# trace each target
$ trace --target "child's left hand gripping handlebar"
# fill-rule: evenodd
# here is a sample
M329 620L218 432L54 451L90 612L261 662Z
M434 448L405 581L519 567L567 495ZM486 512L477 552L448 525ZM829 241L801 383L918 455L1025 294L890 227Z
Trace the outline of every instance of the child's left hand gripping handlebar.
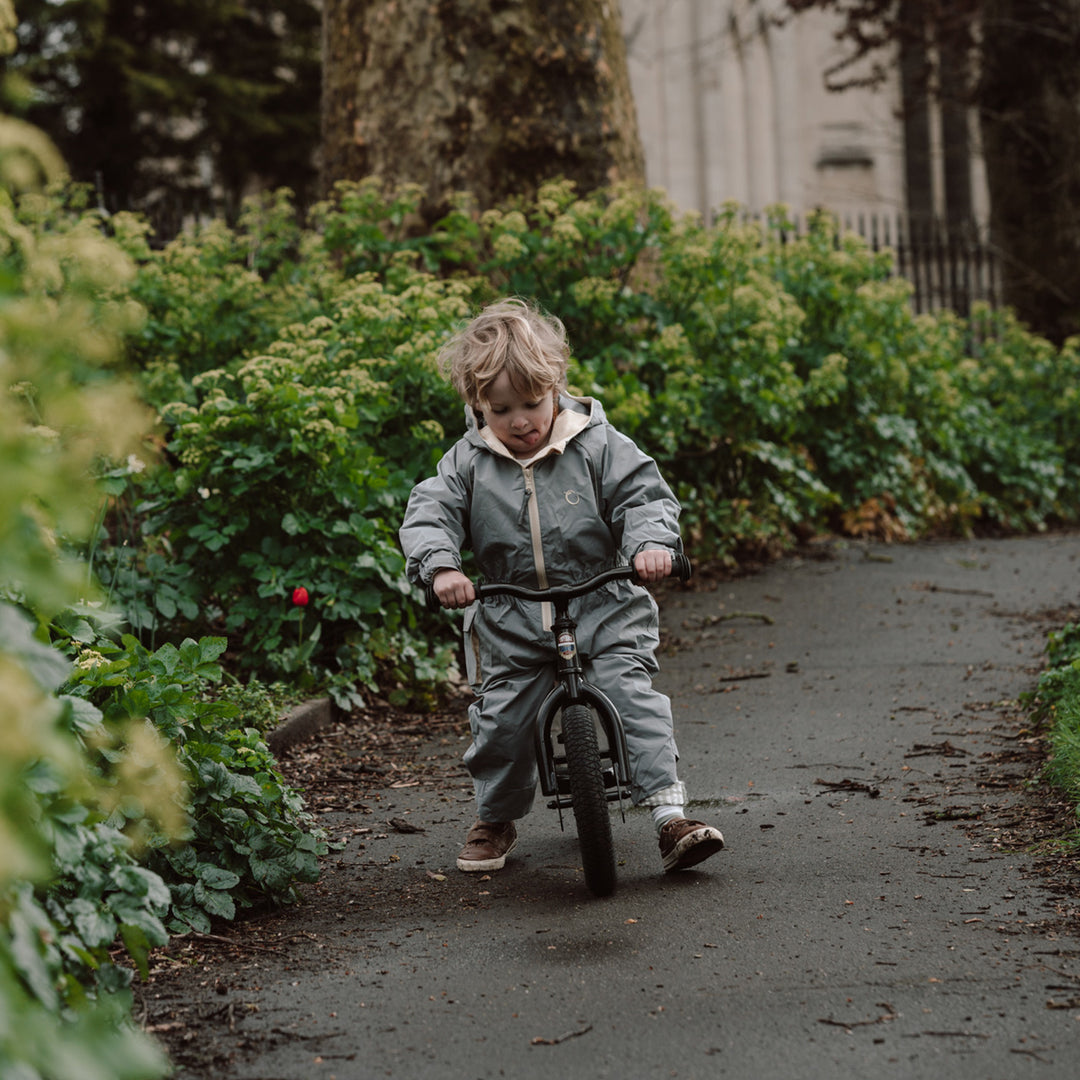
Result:
M589 580L569 588L576 594L581 594L612 580L628 579L637 583L637 576L632 566L625 566L610 570L604 571ZM689 558L681 553L673 552L671 576L675 577L684 582L689 580L692 574L692 566ZM426 602L429 609L435 611L440 610L442 606L435 592L433 585L429 583L425 587ZM555 590L527 590L539 594Z

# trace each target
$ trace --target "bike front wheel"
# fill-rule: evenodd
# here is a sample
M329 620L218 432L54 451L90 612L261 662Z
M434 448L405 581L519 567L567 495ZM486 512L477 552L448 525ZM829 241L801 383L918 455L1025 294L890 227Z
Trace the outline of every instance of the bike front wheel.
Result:
M598 896L610 895L614 891L616 878L613 840L598 739L592 711L585 705L574 705L563 709L562 723L564 746L567 764L571 804L577 830L586 884L592 893Z

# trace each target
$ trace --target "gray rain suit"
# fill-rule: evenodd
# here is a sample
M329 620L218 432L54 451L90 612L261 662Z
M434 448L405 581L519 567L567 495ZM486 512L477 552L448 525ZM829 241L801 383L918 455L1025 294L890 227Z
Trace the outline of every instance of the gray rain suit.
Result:
M443 456L435 476L418 484L411 494L400 535L410 580L426 586L440 568L461 569L460 551L471 550L485 579L536 588L575 583L611 566L629 562L642 549L663 548L681 552L678 518L680 507L653 460L607 421L599 401L561 396L550 439L530 460L518 460L467 408L468 432ZM496 597L466 610L464 632L467 675L476 697L469 710L472 743L463 758L475 782L478 816L489 823L516 820L530 811L537 781L531 724L553 683L554 646L549 605ZM652 688L658 642L658 609L647 589L619 580L575 601L571 607L586 677L612 699L625 725L636 804L678 785L671 707L668 698Z

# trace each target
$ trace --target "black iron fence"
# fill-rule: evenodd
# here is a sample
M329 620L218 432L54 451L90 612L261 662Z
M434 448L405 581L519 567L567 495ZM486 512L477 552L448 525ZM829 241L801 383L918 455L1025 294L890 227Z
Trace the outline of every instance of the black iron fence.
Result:
M969 222L957 225L938 219L909 219L904 217L870 214L844 220L844 227L864 238L873 250L891 249L895 255L896 274L910 281L913 287L912 306L917 313L951 310L963 316L969 315L973 304L981 301L994 308L1002 303L998 263L986 227Z

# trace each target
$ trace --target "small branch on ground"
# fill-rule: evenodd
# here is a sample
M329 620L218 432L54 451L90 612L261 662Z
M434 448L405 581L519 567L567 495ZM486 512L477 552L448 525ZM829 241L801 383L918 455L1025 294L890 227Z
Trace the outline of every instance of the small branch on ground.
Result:
M592 1030L593 1026L591 1024L579 1030L571 1031L551 1039L547 1039L539 1036L535 1037L531 1040L531 1045L556 1045L572 1038L584 1035Z

